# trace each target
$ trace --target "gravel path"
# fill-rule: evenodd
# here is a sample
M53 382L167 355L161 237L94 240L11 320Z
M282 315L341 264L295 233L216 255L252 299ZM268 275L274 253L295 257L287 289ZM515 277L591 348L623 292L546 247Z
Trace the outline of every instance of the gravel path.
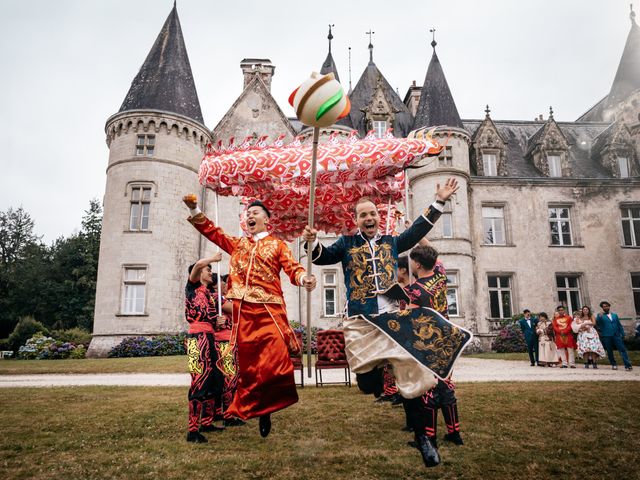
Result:
M599 370L585 369L581 364L574 369L531 367L528 362L517 361L491 360L463 357L457 363L453 378L456 383L477 382L550 381L640 381L640 367L628 372L619 366L619 370L613 372L609 366L600 366ZM0 388L17 387L53 387L98 385L103 386L147 386L151 387L166 386L189 386L190 379L188 374L125 374L47 374L25 375L0 375ZM339 381L344 378L341 370L327 370L323 372L324 381ZM305 385L315 385L315 378L305 377ZM352 375L352 382L355 383L355 375ZM295 372L298 379L299 372Z

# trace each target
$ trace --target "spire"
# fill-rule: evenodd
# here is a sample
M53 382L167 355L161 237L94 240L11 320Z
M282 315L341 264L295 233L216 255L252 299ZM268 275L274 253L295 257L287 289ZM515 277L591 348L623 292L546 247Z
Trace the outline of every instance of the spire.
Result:
M161 110L179 114L195 120L204 123L179 19L175 0L174 5L148 55L133 82L120 108L119 112L142 109Z
M371 64L375 63L373 61L373 52L372 35L376 33L370 28L371 29L367 32L364 33L368 35L369 35L369 43L368 47L370 55L370 58L369 63Z
M435 46L436 48L437 43L435 40L435 33L436 29L434 28L433 28L429 30L432 35L432 40L431 45L435 52Z
M420 98L413 125L413 130L424 127L430 127L444 125L452 127L464 128L452 95L447 82L441 65L435 50L435 29L429 30L433 35L433 39L431 43L433 50L432 56L421 92Z
M331 42L333 38L332 32L332 28L336 25L329 24L329 33L327 37L329 43L328 54L325 60L322 65L320 72L322 74L333 73L337 81L340 82L340 81L336 65L331 52Z
M634 91L640 88L640 28L636 22L635 17L636 15L631 4L630 14L631 28L620 61L609 95L607 104L610 108L624 100Z

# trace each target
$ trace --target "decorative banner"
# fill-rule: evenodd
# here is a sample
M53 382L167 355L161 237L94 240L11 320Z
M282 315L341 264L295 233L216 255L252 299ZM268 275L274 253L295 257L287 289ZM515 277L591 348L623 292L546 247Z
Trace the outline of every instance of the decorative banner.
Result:
M405 169L423 156L436 156L444 148L429 136L411 139L394 138L389 130L385 138L378 139L370 132L364 140L357 140L355 131L342 143L334 133L327 143L318 146L318 166L315 209L315 228L330 233L344 234L354 230L354 204L360 197L367 196L378 205L383 221L380 226L382 232L386 230L386 212L391 202L392 217L389 231L395 228L397 216L394 204L404 200ZM283 134L271 145L267 146L265 137L261 137L253 144L250 136L237 148L232 139L226 148L220 142L216 148L210 148L202 161L199 174L200 182L221 195L242 197L245 205L254 199L260 199L272 213L271 223L274 235L290 240L300 235L307 222L312 145L302 145L299 138L287 145L283 144Z
M473 337L471 332L452 323L434 309L421 307L382 314L365 319L391 338L438 377L443 380L449 377L456 360Z

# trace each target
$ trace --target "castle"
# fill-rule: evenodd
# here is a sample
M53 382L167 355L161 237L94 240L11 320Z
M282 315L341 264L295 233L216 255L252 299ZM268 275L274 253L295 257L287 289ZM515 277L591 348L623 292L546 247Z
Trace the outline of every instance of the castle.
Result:
M428 238L439 251L449 277L449 301L451 320L472 329L486 348L501 321L526 308L537 311L565 304L569 311L607 299L630 327L640 312L640 30L631 11L631 27L610 92L574 122L557 122L551 110L547 118L517 121L493 119L488 106L482 119L461 119L432 41L432 55L423 85L411 85L403 99L393 90L373 60L373 45L369 44L369 63L350 94L352 113L322 134L346 135L355 129L362 138L370 129L380 136L390 127L398 138L432 126L448 126L435 136L448 145L439 158L420 161L424 167L409 171L409 216L414 219L432 201L436 183L452 175L462 185ZM267 59L245 59L240 63L244 80L242 93L212 131L204 123L175 4L117 113L108 118L105 129L109 151L93 337L88 355L101 356L126 336L175 333L185 329L183 295L188 265L214 250L185 220L187 212L180 199L184 193L198 192L205 211L214 218L214 195L199 184L197 170L207 144L250 136L286 134L285 142L299 135L309 142L310 130L283 113L270 91L276 67ZM346 298L340 267L313 267L319 283L312 297L313 324L322 327L338 326ZM238 233L239 199L220 197L218 207L221 226L229 233ZM283 280L290 321L304 321L306 295ZM329 51L320 72L339 74L331 53L331 35L329 31ZM304 253L296 241L291 246L295 255ZM333 235L325 235L321 241L331 243Z

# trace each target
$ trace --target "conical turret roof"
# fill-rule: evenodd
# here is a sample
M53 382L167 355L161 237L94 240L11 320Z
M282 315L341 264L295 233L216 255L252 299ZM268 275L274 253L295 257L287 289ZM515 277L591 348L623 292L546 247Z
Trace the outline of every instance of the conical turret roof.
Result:
M179 114L204 124L203 118L176 7L175 3L147 57L135 78L118 112L143 109L160 110Z

